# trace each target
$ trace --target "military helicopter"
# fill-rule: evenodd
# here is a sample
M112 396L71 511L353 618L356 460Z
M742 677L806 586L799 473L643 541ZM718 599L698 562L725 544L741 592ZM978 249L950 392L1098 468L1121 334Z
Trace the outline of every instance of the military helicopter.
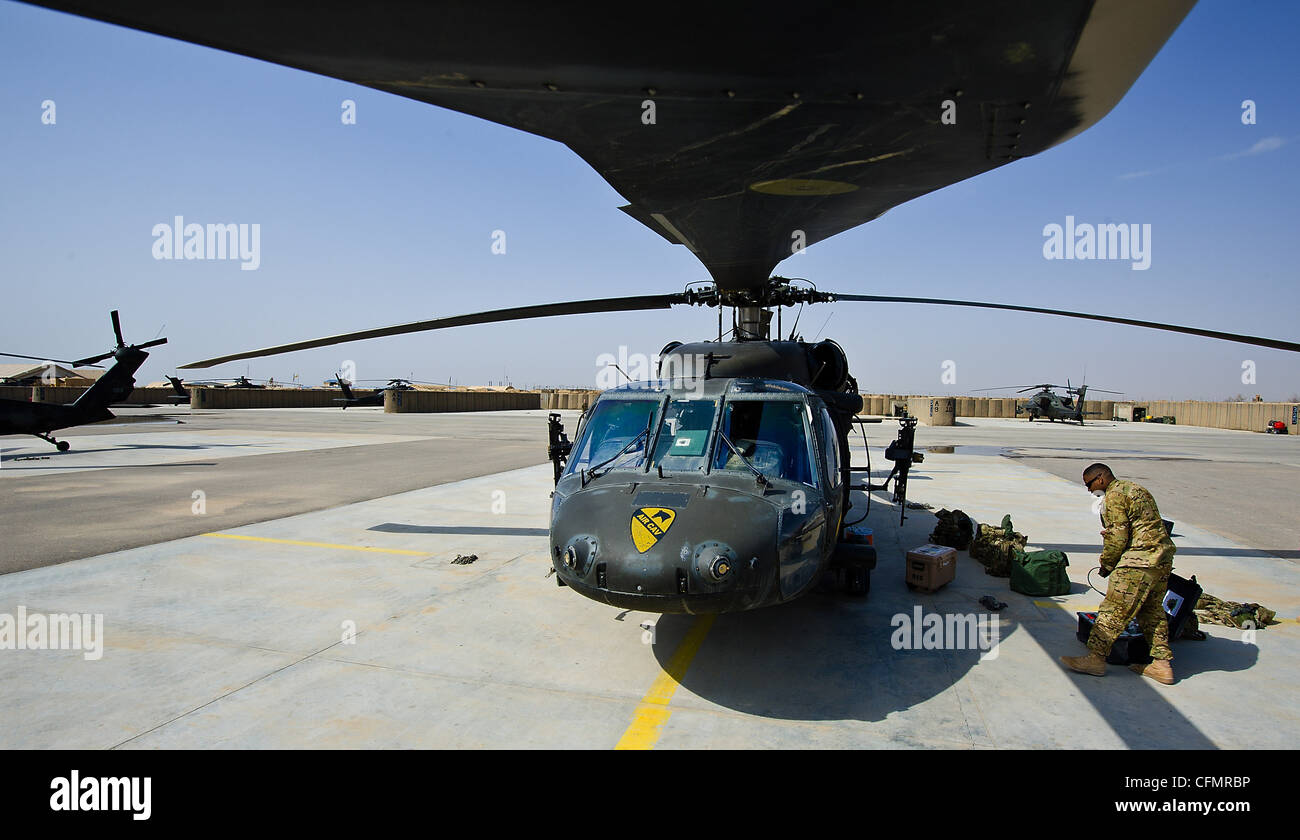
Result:
M1044 417L1053 422L1057 420L1078 422L1082 427L1085 414L1099 414L1099 412L1083 412L1082 407L1089 388L1085 383L1075 390L1067 381L1067 385L1041 384L1020 388L1016 393L1022 393L1037 390L1027 401L1016 405L1016 415L1026 414L1030 422ZM1007 390L1018 386L1008 386L1004 388L976 389L978 391ZM1114 394L1121 394L1119 392L1093 388L1094 392ZM1056 393L1053 389L1063 389L1067 392L1065 396Z
M111 317L116 343L115 349L102 354L71 362L60 362L74 366L93 364L112 357L115 363L70 405L29 402L8 399L0 400L0 435L29 434L51 443L62 453L70 448L69 442L56 440L51 433L56 430L104 421L114 417L108 406L121 401L130 395L134 387L134 374L148 357L144 349L167 343L167 338L161 338L137 345L126 345L122 337L118 311L113 309Z
M268 387L269 380L251 380L242 375L232 380L191 380L191 385L201 385L206 387L226 389L264 389Z
M411 332L535 318L703 305L719 308L717 339L667 346L659 379L605 391L580 421L571 444L556 417L550 418L555 484L547 549L559 583L609 605L660 612L722 612L789 602L809 591L829 570L845 571L850 591L865 593L875 554L846 537L851 482L848 435L862 404L845 355L833 341L811 343L781 329L782 308L832 301L953 305L1049 314L1145 327L1299 351L1297 343L1118 317L989 302L827 292L772 274L778 263L805 247L876 218L906 201L1045 150L1092 126L1113 108L1191 9L1190 0L1145 4L1095 0L849 4L807 3L771 16L730 4L692 5L685 26L669 11L655 17L673 29L653 32L609 28L600 12L561 13L544 4L459 0L424 6L381 0L362 6L330 5L303 12L267 3L181 4L50 2L48 6L321 74L473 115L565 143L628 200L623 212L698 257L712 279L672 293L525 305L341 334L189 363L187 368ZM910 442L915 420L905 417L893 447L895 494L916 458ZM723 307L733 309L730 339L723 340ZM868 480L855 489L882 490Z
M385 392L389 390L413 390L414 386L409 380L399 379L389 379L384 386L365 396L355 396L351 388L352 383L344 379L341 373L338 373L335 380L345 395L341 398L335 398L334 401L343 403L342 408L345 409L350 406L379 406L384 404Z
M188 404L191 400L191 396L189 392L185 390L183 380L180 378L168 375L166 378L170 383L173 389L173 394L168 395L167 400L173 404Z

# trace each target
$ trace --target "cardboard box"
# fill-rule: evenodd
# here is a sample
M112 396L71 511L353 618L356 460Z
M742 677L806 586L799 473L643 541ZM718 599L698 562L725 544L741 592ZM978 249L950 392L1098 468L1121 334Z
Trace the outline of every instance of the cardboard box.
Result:
M957 554L953 548L931 544L927 544L907 552L905 558L905 580L909 588L932 592L936 591L955 579L956 559Z

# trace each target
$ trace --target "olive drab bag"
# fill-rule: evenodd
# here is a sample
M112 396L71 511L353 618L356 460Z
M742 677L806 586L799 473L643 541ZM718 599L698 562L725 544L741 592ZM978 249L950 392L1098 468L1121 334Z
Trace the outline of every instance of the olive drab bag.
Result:
M1063 551L1051 550L1031 552L1016 550L1010 569L1010 588L1014 591L1031 596L1053 596L1069 594L1071 587L1071 583L1067 573L1068 557Z
M1027 543L1026 536L1014 531L1010 516L1005 515L1000 526L979 524L969 550L970 556L985 566L986 574L1005 578L1010 575L1015 552L1024 549Z
M974 529L972 520L960 510L949 511L944 508L934 514L938 521L934 530L930 535L929 542L938 545L950 547L960 550L967 550L971 543L974 535Z

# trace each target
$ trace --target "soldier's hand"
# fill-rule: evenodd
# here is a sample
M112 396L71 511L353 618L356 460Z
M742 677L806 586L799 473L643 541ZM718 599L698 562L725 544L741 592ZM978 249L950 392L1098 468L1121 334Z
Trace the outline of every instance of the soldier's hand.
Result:
M1102 567L1100 573L1100 577L1106 578L1113 572L1113 568Z

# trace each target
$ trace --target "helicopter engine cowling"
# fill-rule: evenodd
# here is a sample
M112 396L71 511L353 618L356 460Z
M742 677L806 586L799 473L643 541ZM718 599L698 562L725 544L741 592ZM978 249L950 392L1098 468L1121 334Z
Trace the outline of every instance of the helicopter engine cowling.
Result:
M849 380L849 366L846 354L837 342L827 339L817 344L806 346L811 375L811 387L819 390L834 391L842 391Z
M831 339L814 344L797 341L767 341L668 343L660 353L658 376L662 379L706 379L754 377L792 382L818 391L841 392L853 391L847 356L842 348Z

